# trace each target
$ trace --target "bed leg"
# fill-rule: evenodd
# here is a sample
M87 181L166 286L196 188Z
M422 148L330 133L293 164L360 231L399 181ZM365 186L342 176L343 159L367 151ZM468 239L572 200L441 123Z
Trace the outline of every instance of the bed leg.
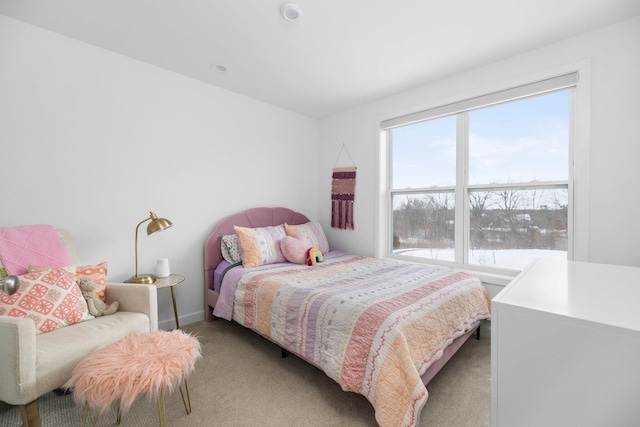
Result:
M284 358L288 357L288 351L282 348L281 349L281 357Z
M476 330L476 339L479 340L480 340L480 326L478 326L478 328Z

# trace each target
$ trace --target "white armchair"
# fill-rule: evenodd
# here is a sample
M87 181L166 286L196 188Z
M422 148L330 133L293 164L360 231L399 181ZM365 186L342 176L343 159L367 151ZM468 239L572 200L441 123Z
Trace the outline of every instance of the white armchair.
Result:
M113 314L74 324L45 333L36 335L35 323L30 319L0 316L0 401L19 406L24 427L40 427L40 419L37 402L37 398L62 386L71 376L73 370L78 363L89 354L134 332L147 332L157 330L157 288L153 285L113 283L106 284L108 302L119 301L119 311ZM72 238L66 230L59 230L70 258L76 265L80 265Z

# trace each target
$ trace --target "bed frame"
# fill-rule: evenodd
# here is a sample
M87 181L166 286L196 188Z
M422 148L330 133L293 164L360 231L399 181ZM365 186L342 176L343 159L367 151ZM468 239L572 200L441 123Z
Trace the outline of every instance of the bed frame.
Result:
M205 321L212 321L217 318L211 313L218 299L218 293L214 291L214 271L223 259L221 252L221 235L235 234L234 226L251 227L251 228L260 227L274 226L286 223L294 225L308 223L309 219L304 215L287 208L281 207L270 208L266 207L259 207L240 212L230 216L221 221L207 239L204 247L205 303ZM480 322L472 330L455 340L445 349L442 357L431 365L421 377L424 384L428 383L475 331L479 340ZM306 359L295 353L300 358ZM287 353L283 350L283 356Z
M252 228L259 227L265 227L287 223L293 225L303 224L309 222L309 219L304 215L287 208L279 207L273 208L263 207L259 207L240 212L230 216L221 221L207 239L204 247L205 305L205 321L212 321L216 319L212 312L218 298L218 293L214 291L214 271L223 259L221 251L221 236L232 234L236 234L234 226L248 227Z

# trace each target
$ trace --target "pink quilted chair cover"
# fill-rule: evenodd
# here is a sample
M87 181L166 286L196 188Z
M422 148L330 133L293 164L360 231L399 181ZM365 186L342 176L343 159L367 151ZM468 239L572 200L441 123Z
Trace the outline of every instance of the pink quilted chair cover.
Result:
M0 260L9 275L22 275L28 273L28 266L64 267L72 264L63 242L56 228L50 225L27 225L21 226L0 228Z

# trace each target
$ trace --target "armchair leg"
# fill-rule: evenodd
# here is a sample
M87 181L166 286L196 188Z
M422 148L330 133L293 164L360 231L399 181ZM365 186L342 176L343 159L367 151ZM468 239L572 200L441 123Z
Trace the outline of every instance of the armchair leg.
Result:
M37 401L37 399L25 405L19 405L20 412L22 420L23 427L41 427L41 423Z

